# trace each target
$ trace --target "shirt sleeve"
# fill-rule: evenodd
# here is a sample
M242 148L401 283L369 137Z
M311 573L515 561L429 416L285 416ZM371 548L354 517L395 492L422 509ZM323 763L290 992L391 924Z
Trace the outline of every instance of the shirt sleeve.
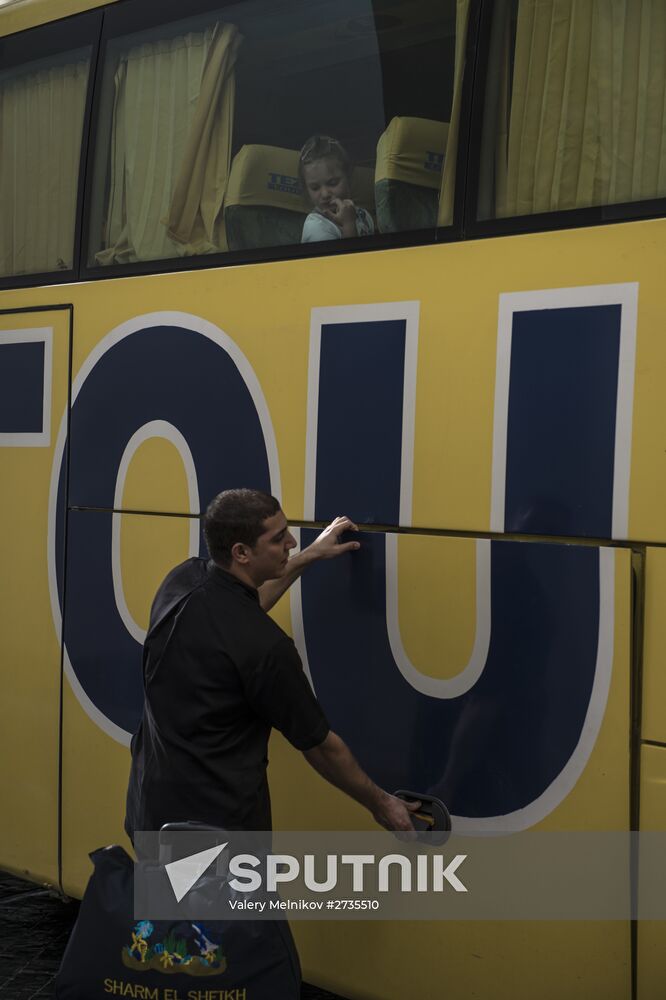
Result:
M271 726L279 730L296 749L304 751L319 745L329 732L328 722L306 676L298 653L291 639L284 637L271 648L245 682L245 693L254 711Z
M329 219L317 212L311 212L307 217L304 224L301 241L303 243L320 241L334 239L340 239L342 234L338 226Z

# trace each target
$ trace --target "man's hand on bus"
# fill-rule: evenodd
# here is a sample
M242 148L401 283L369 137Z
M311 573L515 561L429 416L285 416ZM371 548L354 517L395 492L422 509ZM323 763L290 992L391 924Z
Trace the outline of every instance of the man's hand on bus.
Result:
M261 607L266 611L270 609L310 563L323 559L330 559L360 548L360 543L356 541L341 542L341 536L348 531L359 531L358 526L346 516L338 516L325 528L306 549L289 559L281 576L265 582L258 590Z
M337 516L317 537L302 554L309 553L310 560L327 559L336 557L346 552L360 549L360 543L356 541L341 542L341 537L344 532L359 530L358 526L346 516Z

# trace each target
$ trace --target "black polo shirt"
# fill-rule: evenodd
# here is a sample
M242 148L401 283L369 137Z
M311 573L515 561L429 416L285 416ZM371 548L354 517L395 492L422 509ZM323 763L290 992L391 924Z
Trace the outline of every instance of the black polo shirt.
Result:
M260 607L257 591L212 563L195 557L176 567L163 582L153 602L143 661L145 700L142 722L132 741L132 759L125 826L131 837L135 830L158 830L164 823L192 820L228 829L266 830L271 828L271 808L266 774L268 740L272 726L280 730L298 751L310 749L323 741L330 727L308 682L293 641Z

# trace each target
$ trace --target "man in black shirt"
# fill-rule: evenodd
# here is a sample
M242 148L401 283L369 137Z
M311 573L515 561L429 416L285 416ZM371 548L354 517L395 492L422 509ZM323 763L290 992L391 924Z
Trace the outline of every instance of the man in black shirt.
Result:
M362 770L341 738L332 732L305 675L294 643L266 613L311 561L335 557L359 547L359 542L339 542L343 532L357 528L347 517L336 518L306 550L289 560L289 552L297 545L277 500L254 490L230 490L218 495L208 507L203 528L212 560L193 558L173 569L160 588L153 603L143 654L145 701L142 721L131 743L132 759L125 826L130 838L136 830L158 830L164 823L191 820L225 829L266 830L271 828L270 801L266 774L268 741L272 727L279 729L321 775L369 809L380 825L393 830L412 830L409 813L420 804L407 805L376 786Z

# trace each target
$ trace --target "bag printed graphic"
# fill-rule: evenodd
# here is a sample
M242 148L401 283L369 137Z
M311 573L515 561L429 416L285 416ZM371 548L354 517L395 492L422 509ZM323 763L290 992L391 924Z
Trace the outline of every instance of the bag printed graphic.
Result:
M300 965L291 933L285 921L160 920L135 919L133 911L134 865L127 853L118 845L94 851L90 856L95 867L85 892L78 917L67 946L55 984L55 1000L108 1000L109 996L147 997L163 1000L164 995L187 997L191 990L217 991L228 1000L299 1000L301 984Z

